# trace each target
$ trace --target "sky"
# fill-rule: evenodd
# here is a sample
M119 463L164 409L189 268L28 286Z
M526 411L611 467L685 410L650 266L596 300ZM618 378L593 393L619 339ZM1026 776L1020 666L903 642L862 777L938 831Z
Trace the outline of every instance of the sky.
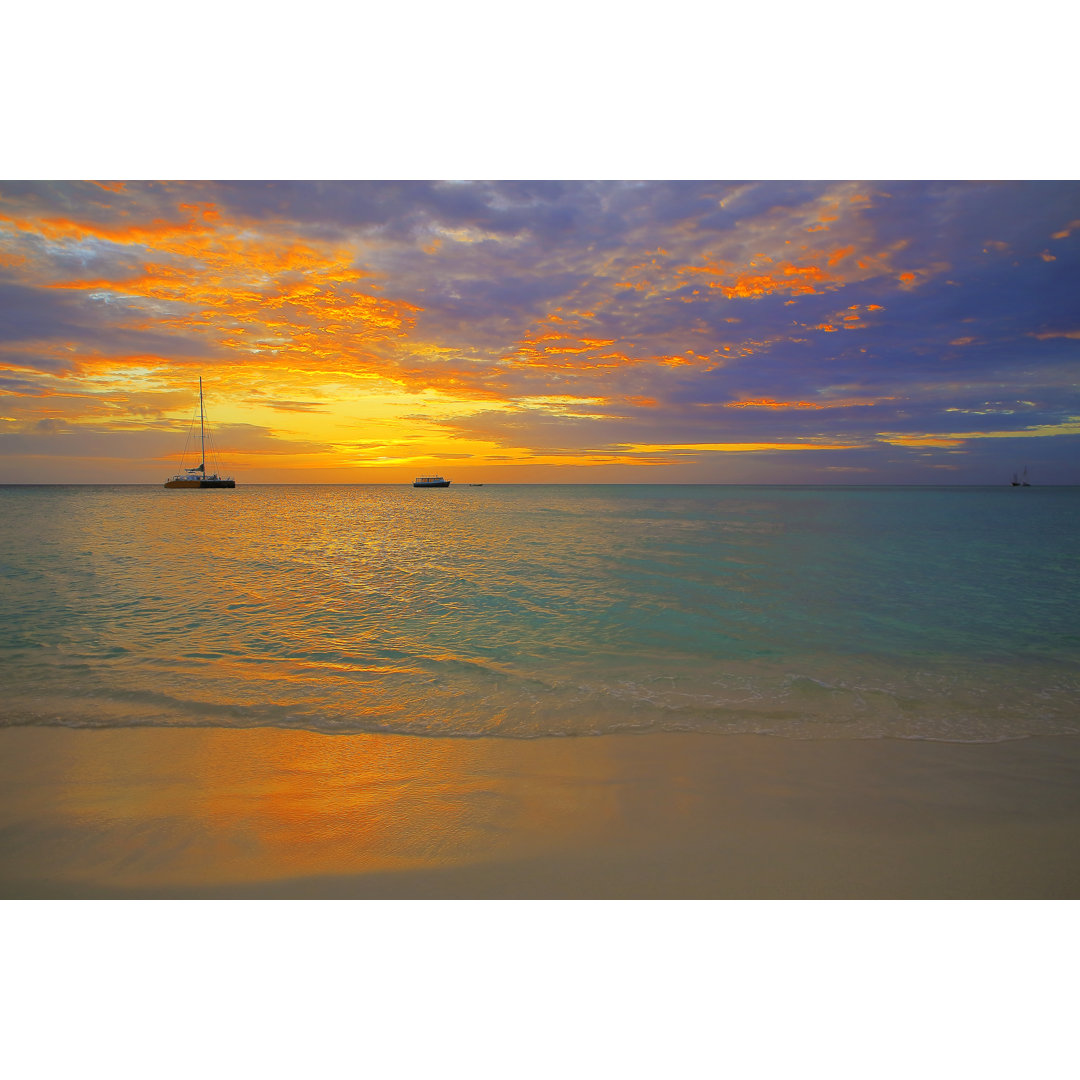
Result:
M1034 484L1080 483L1080 183L1076 182L442 181L0 182L0 483L161 483L183 464L199 463L189 437L201 376L219 464L240 483L402 483L435 471L461 483L1006 483L1025 467Z

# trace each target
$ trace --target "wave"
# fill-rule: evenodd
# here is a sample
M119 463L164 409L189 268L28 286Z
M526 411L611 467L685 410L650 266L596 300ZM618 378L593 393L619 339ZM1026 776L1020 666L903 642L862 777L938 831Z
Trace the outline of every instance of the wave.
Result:
M143 726L278 727L339 734L376 732L449 738L533 738L655 732L762 734L803 739L888 737L945 741L990 742L1041 735L1080 734L1075 702L1080 694L1080 680L1069 667L1045 664L949 666L941 662L903 669L883 661L831 661L831 671L820 661L800 668L762 661L729 666L725 671L645 673L627 670L600 672L593 666L553 673L512 671L506 665L444 657L435 668L357 669L335 661L308 662L280 681L269 673L232 683L208 676L171 689L101 685L77 697L41 688L8 698L0 718L0 725L50 724L84 728Z
M390 487L238 489L230 500L178 500L155 488L18 491L0 541L7 604L0 614L0 659L5 675L0 724L280 726L332 732L391 732L430 736L527 738L637 731L753 732L802 738L923 738L993 741L1036 734L1078 733L1080 628L1072 598L1080 587L1080 565L1071 539L1080 527L1080 498L1051 492L1027 499L1021 516L1008 489L951 496L917 491L615 488L503 488L492 486L432 499Z

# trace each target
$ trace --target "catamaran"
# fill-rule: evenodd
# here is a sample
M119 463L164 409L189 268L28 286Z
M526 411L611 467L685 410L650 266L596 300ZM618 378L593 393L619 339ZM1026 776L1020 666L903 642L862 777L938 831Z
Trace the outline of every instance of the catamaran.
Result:
M200 375L199 382L200 450L200 462L197 466L183 470L163 484L165 488L236 488L235 479L214 474L206 475L206 428L202 381Z

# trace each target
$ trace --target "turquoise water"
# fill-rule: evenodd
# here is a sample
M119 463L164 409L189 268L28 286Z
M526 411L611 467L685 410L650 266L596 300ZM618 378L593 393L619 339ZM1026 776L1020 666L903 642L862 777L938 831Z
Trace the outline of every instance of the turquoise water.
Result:
M374 486L242 486L233 491L169 491L155 487L0 487L2 724L286 726L340 732L381 730L432 735L525 737L638 730L758 732L799 737L880 737L991 740L1080 731L1080 489L652 486L466 486L440 490Z

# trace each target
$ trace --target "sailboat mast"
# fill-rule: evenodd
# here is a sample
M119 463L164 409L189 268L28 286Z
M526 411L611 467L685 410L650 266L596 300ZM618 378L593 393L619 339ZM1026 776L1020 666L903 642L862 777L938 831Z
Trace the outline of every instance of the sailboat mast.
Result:
M198 466L183 466L184 459L189 460L192 422L189 426L186 443L181 460L182 473L172 477L164 484L166 488L232 489L236 487L235 480L231 477L220 476L217 471L208 476L206 466L206 438L205 402L202 377L199 375L199 397L200 447L202 458Z

